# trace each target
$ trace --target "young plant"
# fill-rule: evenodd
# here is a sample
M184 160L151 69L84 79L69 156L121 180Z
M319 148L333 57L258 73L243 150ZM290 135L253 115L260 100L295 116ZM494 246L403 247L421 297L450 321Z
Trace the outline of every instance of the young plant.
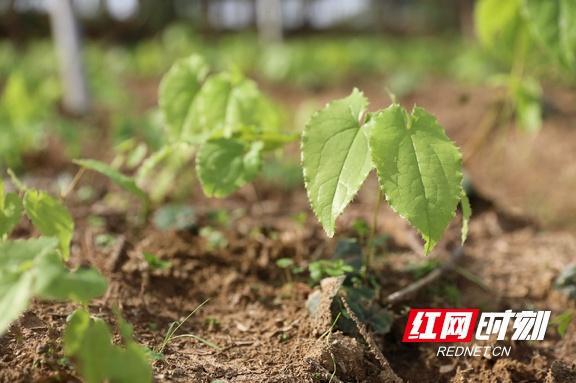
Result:
M371 171L375 168L378 175L380 189L378 198L379 202L383 193L392 208L418 230L425 241L424 251L428 255L441 238L447 226L454 216L458 204L462 203L465 221L469 218L470 212L466 195L462 187L462 164L460 151L448 137L436 119L422 108L416 107L410 113L396 103L383 110L373 113L367 112L368 100L355 88L351 95L346 98L329 103L326 107L312 116L302 135L302 161L306 190L313 210L329 237L334 235L336 219L351 201ZM365 260L369 268L371 255ZM463 239L467 236L463 229Z
M327 277L336 277L344 275L354 272L354 268L341 259L335 260L320 260L312 262L308 265L308 270L310 274L310 277L313 283L318 283L323 279Z
M99 272L93 269L81 268L71 272L64 262L69 256L69 249L74 227L70 213L60 201L44 192L27 188L10 173L23 198L16 193L5 193L3 183L0 178L0 313L0 335L7 331L11 323L24 312L33 298L48 300L71 300L84 306L73 314L65 332L64 349L66 356L72 357L77 361L80 372L87 382L117 381L138 382L151 381L152 375L150 366L143 347L133 341L131 327L119 317L120 326L125 348L114 346L111 341L111 335L105 323L100 320L91 318L85 308L91 300L103 295L107 288L107 282ZM8 240L7 236L21 219L24 211L35 227L45 236L24 240Z
M65 206L45 192L26 188L18 182L22 188L23 202L17 193L5 193L3 184L0 179L0 310L3 314L0 318L0 334L4 333L12 322L26 309L32 298L63 300L71 300L81 303L86 303L104 293L107 286L105 279L94 269L81 269L71 272L63 262L69 256L69 245L72 237L73 225L71 217ZM8 240L7 236L22 218L24 211L35 226L44 236L38 238L25 240Z
M163 352L170 342L176 339L183 338L191 338L201 342L202 343L215 350L222 350L219 346L211 342L200 337L190 333L177 335L176 334L181 327L197 312L209 301L207 299L199 305L187 316L183 319L179 321L172 322L167 330L165 335L160 345L153 351L155 355L163 356Z
M74 222L67 208L57 199L43 191L28 188L19 181L10 169L9 173L22 196L21 199L17 193L10 193L4 194L4 188L2 180L0 178L0 240L8 234L21 219L23 211L33 224L36 229L44 236L57 238L59 242L59 246L61 257L66 261L69 257L69 249L73 234L74 228Z
M508 109L515 114L518 125L527 131L535 131L541 127L542 119L541 95L542 91L538 80L526 74L526 64L531 59L537 62L550 61L562 72L572 76L576 67L576 2L569 0L544 1L540 0L509 0L504 3L497 0L481 0L476 3L475 14L475 25L478 37L483 47L507 65L510 71L507 75L497 77L496 82L506 87L508 91L507 99L508 103L503 117L507 118Z
M149 182L151 170L167 158L183 151L192 151L196 156L196 173L205 194L210 197L225 197L254 179L260 170L264 155L295 139L294 136L281 133L278 129L279 122L277 114L272 104L260 92L254 82L233 71L210 74L210 69L202 57L195 55L176 62L162 80L159 93L159 104L164 120L168 139L166 145L145 160L137 172L136 179L143 183ZM129 182L117 170L96 161L83 161L76 161L76 163L87 168L98 171L134 194L139 195L142 189L133 182Z
M9 327L12 321L16 320L26 309L32 298L38 298L48 300L70 300L82 303L87 303L92 299L104 294L107 284L105 280L95 269L80 269L72 272L63 264L58 253L58 242L55 238L41 237L36 239L7 241L0 243L0 311L2 315L0 319L0 334L4 333Z
M85 309L78 309L71 316L64 335L64 354L74 360L85 382L89 383L112 382L152 382L152 369L148 357L148 349L133 340L133 328L117 313L122 341L122 347L112 343L112 334L105 322L98 318L91 317Z

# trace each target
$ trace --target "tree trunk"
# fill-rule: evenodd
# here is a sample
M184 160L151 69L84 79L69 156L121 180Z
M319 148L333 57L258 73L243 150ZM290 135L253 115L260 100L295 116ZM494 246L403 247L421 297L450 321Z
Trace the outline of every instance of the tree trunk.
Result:
M256 17L259 37L262 42L267 43L281 42L283 35L283 29L281 4L281 0L256 0Z
M79 28L73 10L72 0L50 0L48 4L50 12L53 37L59 62L61 80L63 89L63 103L64 107L68 112L79 115L85 114L90 109L90 103L88 91L83 65Z

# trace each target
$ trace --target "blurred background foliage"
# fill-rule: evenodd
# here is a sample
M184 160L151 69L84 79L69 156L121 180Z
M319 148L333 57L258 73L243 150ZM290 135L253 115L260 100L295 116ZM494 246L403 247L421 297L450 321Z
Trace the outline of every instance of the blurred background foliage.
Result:
M474 36L473 13L475 4L474 0L358 0L345 2L334 0L280 0L282 40L278 41L262 41L257 13L258 0L74 0L73 4L81 27L85 70L92 101L91 114L81 117L69 116L61 105L62 91L58 76L58 65L50 35L50 20L47 13L48 0L0 0L0 167L21 167L24 154L44 149L55 136L65 156L75 156L82 151L82 137L94 137L115 147L128 139L142 141L153 151L164 143L162 120L157 111L157 86L160 78L174 61L194 53L204 55L215 70L234 69L246 73L261 83L309 92L341 85L353 85L357 79L372 79L400 97L407 94L427 78L441 76L467 83L480 84L509 69L509 64L503 55L491 53L482 48ZM538 77L573 83L573 75L550 69L550 62L540 55L530 58L529 54L526 60L527 71ZM303 102L295 112L286 105L279 105L286 126L298 131L316 105Z

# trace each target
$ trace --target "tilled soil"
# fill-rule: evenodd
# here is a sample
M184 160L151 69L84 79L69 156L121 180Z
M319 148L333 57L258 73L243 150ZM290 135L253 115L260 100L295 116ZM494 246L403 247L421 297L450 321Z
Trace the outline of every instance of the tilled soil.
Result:
M122 245L101 249L92 244L95 235L87 226L78 236L83 244L75 248L75 262L92 263L105 272L110 281L108 294L90 306L91 312L114 323L111 307L120 306L125 317L135 325L136 338L151 349L159 345L170 323L184 317L208 298L207 303L182 326L180 334L193 334L216 345L217 349L193 338L178 338L164 349L164 359L153 364L156 381L208 382L328 382L336 365L335 377L345 382L386 382L379 363L362 338L336 332L329 336L321 336L330 328L331 318L311 317L306 308L306 300L314 288L303 277L289 281L274 261L282 257L292 257L297 264L306 265L311 259L331 256L335 241L327 240L311 216L303 225L292 218L306 203L300 192L284 195L283 201L265 200L232 222L224 231L229 245L216 251L195 230L162 232L152 228L122 237ZM513 343L510 358L487 359L482 357L454 358L435 356L437 344L407 344L400 342L408 307L477 307L483 310L526 309L551 309L554 317L575 304L551 286L559 272L571 262L576 251L576 239L568 232L543 232L530 223L520 223L491 209L479 207L470 228L470 237L456 271L448 271L439 279L404 301L388 306L395 318L390 334L374 338L378 347L401 378L409 382L468 381L489 382L552 381L563 382L576 376L570 364L576 354L575 325L561 338L550 325L545 342ZM74 308L68 304L36 302L0 342L0 381L76 381L69 361L62 358L60 340L67 316ZM409 267L427 260L413 250L414 234L391 211L383 211L380 224L384 231L391 226L387 249L377 259L377 274L382 286L381 298L416 280ZM198 226L208 224L209 212L216 208L232 211L247 203L242 195L228 201L198 201ZM344 228L353 218L369 215L364 206L369 203L368 185L342 221ZM169 270L150 271L141 257L145 250L173 263ZM459 233L455 223L432 259L446 260L447 247ZM350 236L351 232L343 231L341 237Z
M287 274L276 266L276 259L288 257L304 268L310 261L333 256L338 239L359 237L350 227L355 218L371 219L376 181L371 178L339 222L338 237L328 240L309 211L303 189L288 189L260 180L253 189L245 188L227 201L205 200L196 189L190 202L197 214L196 225L185 231L160 231L150 226L138 228L132 224L133 211L107 209L99 201L88 207L73 207L78 227L74 241L71 265L94 265L111 281L106 295L89 306L92 313L114 324L113 307L118 306L126 318L134 324L136 340L153 349L159 346L171 322L181 319L208 300L182 327L179 333L195 335L172 340L163 351L164 359L154 362L155 381L198 382L389 382L392 376L360 334L330 330L333 317L326 311L311 316L306 307L308 296L321 287L310 285L307 276ZM400 302L385 305L384 298L420 278L413 269L431 262L447 262L458 241L459 227L455 221L433 255L424 259L419 239L404 221L386 209L379 215L379 230L387 239L377 256L374 274L381 287L377 298L394 318L388 335L370 335L396 375L409 382L576 382L576 325L572 323L563 337L559 335L554 324L550 324L544 342L507 342L513 348L510 357L436 357L437 344L411 344L401 343L408 307L472 307L487 311L534 309L552 310L552 319L575 306L575 302L552 286L559 273L575 261L576 237L570 230L574 217L573 180L575 131L568 128L567 96L559 94L543 131L530 139L507 129L489 136L465 166L479 194L472 199L474 214L461 260L435 281ZM36 302L0 341L0 382L40 381L79 381L69 360L62 357L61 335L68 316L76 307L63 303ZM442 82L407 98L437 114L455 140L465 148L475 124L494 97L485 89L465 89ZM212 226L224 233L226 243L219 249L198 233L203 226ZM150 270L143 258L143 252L150 252L173 265L167 270ZM367 92L375 104L386 104L383 89L368 86ZM233 218L226 224L215 224L211 218L215 211L227 211ZM99 216L106 222L105 229L95 229L87 224L89 216ZM105 232L117 240L111 246L98 245L98 236ZM18 237L31 234L25 223L17 231ZM336 95L316 94L320 103ZM301 94L282 95L290 99L299 100ZM308 217L304 220L294 218L304 211ZM329 295L326 285L322 297Z

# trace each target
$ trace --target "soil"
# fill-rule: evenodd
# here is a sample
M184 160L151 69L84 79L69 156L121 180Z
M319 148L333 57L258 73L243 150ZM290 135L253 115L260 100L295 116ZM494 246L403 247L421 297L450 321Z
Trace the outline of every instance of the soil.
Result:
M207 301L181 328L179 333L197 336L174 339L163 351L164 358L153 363L156 382L391 382L391 373L367 344L372 339L396 375L406 382L576 382L576 323L571 323L563 337L551 324L543 342L507 342L513 348L510 357L436 357L437 344L401 343L408 307L472 307L487 311L534 309L552 310L552 318L575 307L575 302L553 286L558 274L575 261L576 239L574 233L576 202L571 194L576 184L576 132L569 123L575 116L573 97L559 90L550 91L554 106L541 132L534 136L523 135L509 128L491 132L465 165L474 188L472 202L474 212L469 237L457 266L409 298L393 304L382 304L393 318L391 330L385 335L372 334L368 340L354 331L330 330L334 320L329 308L336 289L332 280L313 287L303 275L290 276L276 266L276 259L290 257L301 267L316 259L332 257L338 240L358 236L350 227L356 218L371 219L376 183L372 176L340 220L336 238L328 240L309 210L303 188L291 188L262 179L225 200L206 200L198 188L191 193L197 221L187 230L160 231L151 225L140 228L133 225L134 207L115 209L98 200L87 208L74 201L70 202L77 223L71 265L93 265L103 272L110 282L107 294L90 305L90 312L115 324L112 308L117 306L134 326L136 340L153 349L159 345L172 321L180 320ZM70 361L62 357L61 334L74 304L36 301L0 340L0 382L35 382L78 381ZM432 262L446 262L458 244L459 222L453 222L437 251L424 259L419 239L403 220L386 208L378 217L379 232L387 238L376 259L374 274L380 283L379 300L417 280L413 267ZM418 103L438 116L452 138L464 148L465 155L476 125L498 96L488 89L458 85L437 79L405 99L407 104ZM280 89L267 85L266 89L290 106L297 106L305 91ZM224 233L226 245L218 249L200 234L200 228L211 225ZM375 108L387 104L384 88L368 82L365 89ZM173 265L167 270L150 270L143 258L143 252L150 252ZM314 291L320 291L323 303L315 314L310 314L305 303ZM321 103L350 91L344 88L312 94ZM109 246L98 245L97 237L105 232L117 240ZM99 230L88 224L90 215L104 218L105 226ZM232 217L228 223L215 223L213 215L224 210ZM30 228L24 223L17 231L18 236L30 235ZM306 212L305 220L294 219L300 212Z

